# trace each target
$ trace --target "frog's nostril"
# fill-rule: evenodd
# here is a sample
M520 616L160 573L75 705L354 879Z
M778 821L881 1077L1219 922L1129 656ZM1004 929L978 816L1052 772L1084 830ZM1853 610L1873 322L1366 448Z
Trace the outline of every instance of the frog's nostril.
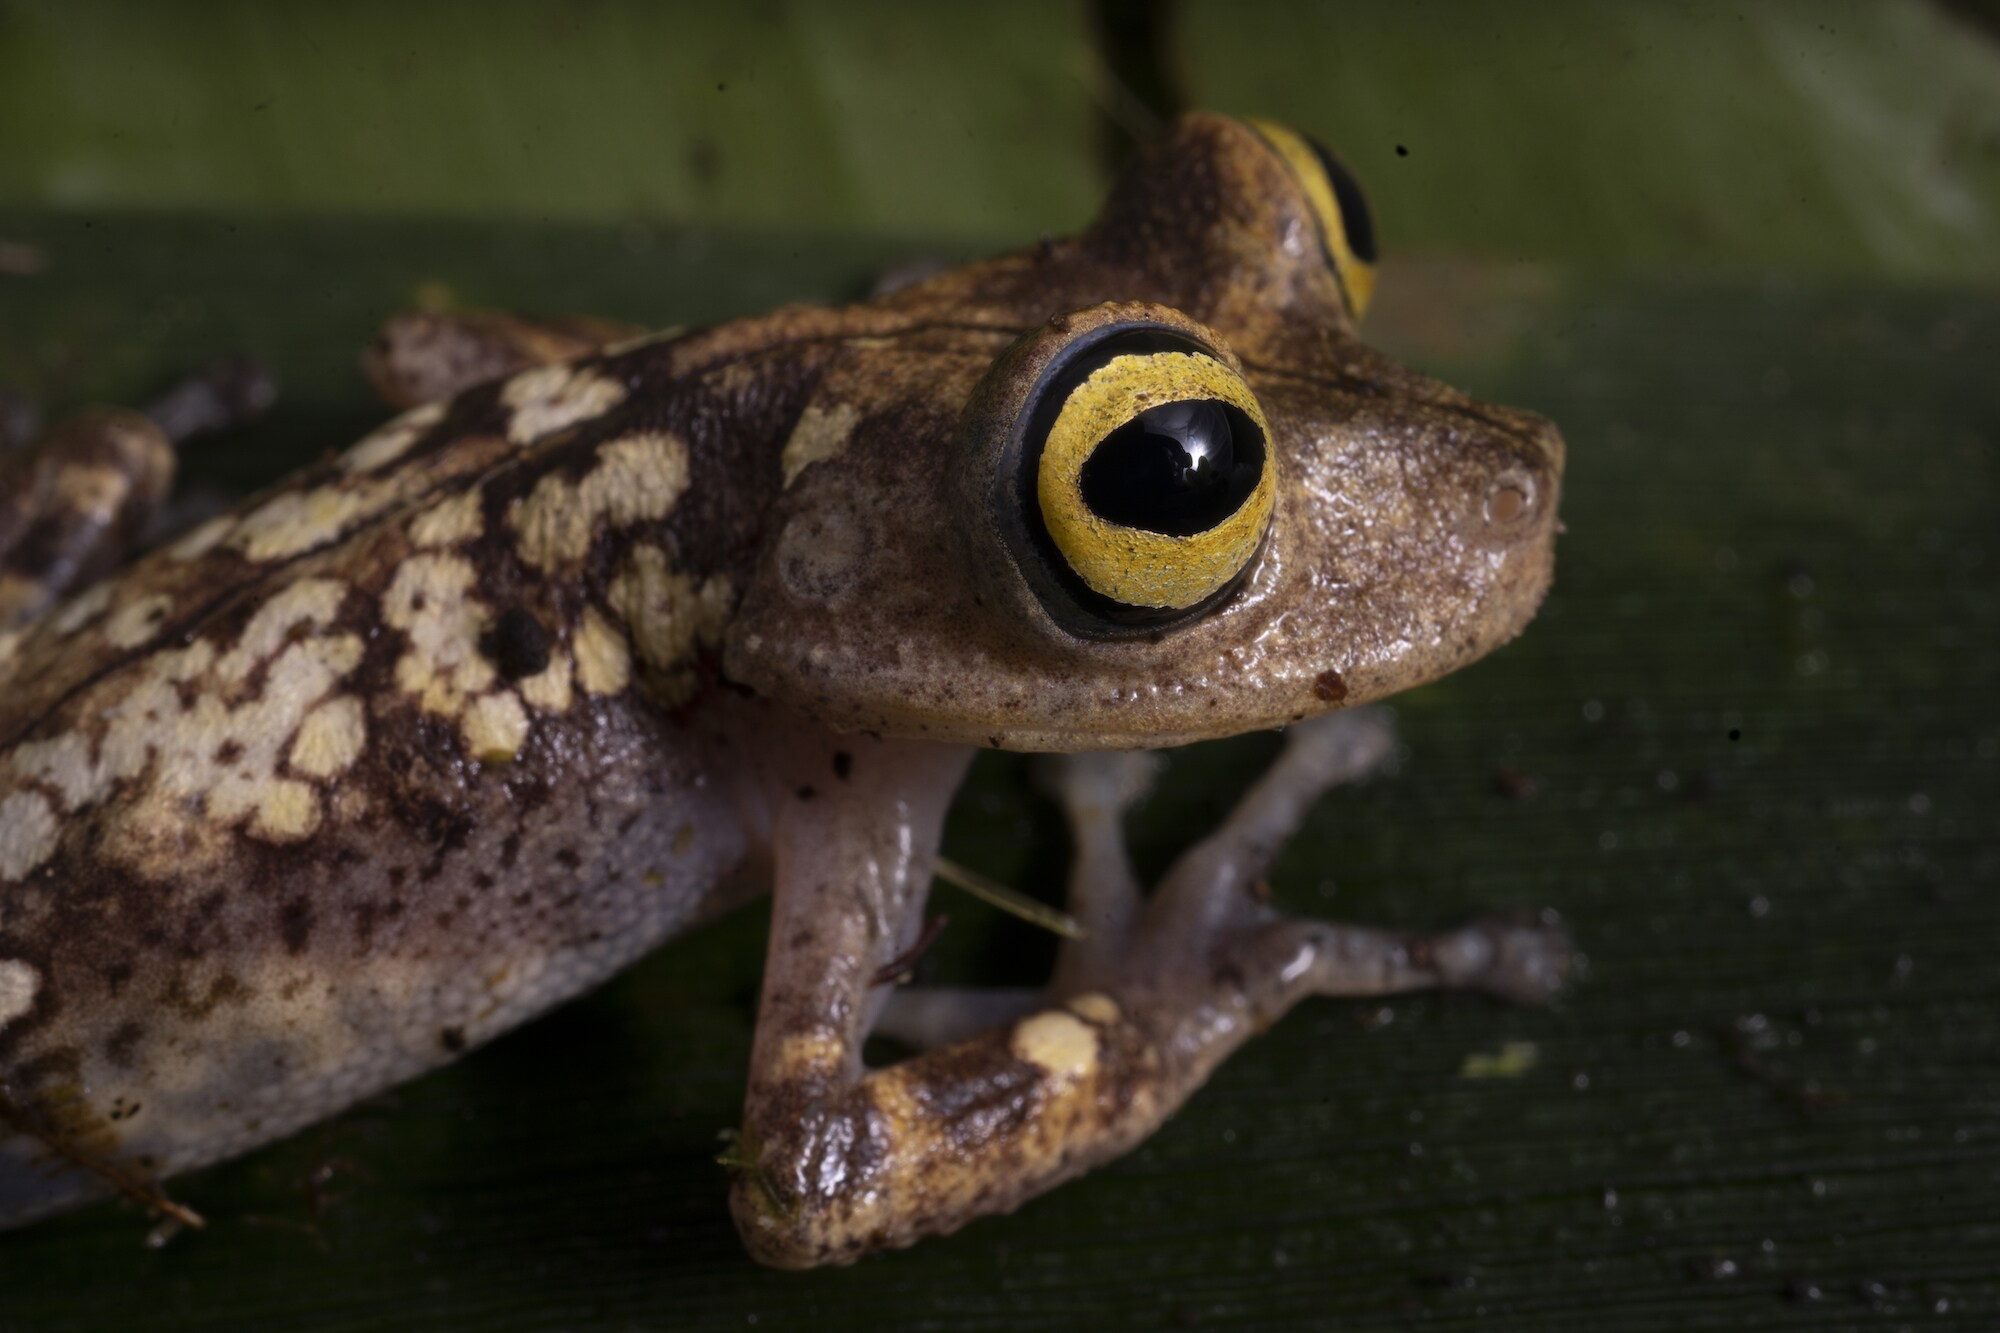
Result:
M1510 529L1523 523L1534 510L1536 499L1536 488L1532 479L1523 474L1511 473L1497 480L1488 490L1484 503L1484 517L1489 525L1498 529Z
M1526 494L1520 487L1509 485L1498 489L1489 497L1487 509L1489 521L1507 523L1514 521L1526 508L1529 502Z

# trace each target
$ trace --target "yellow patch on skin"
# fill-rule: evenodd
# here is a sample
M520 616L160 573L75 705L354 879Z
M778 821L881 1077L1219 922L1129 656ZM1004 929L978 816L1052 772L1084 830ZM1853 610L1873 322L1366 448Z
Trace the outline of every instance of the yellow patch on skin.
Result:
M9 667L18 654L19 646L24 634L20 629L11 631L0 631L0 670Z
M410 646L394 668L397 687L418 697L423 710L455 718L462 710L468 697L487 691L495 681L494 669L478 650L478 639L490 619L484 606L469 596L478 576L470 562L456 555L420 554L403 562L382 599L383 621L408 636Z
M1100 1026L1107 1027L1119 1022L1122 1016L1118 1004L1108 996L1096 991L1071 997L1066 1003L1067 1008L1087 1021Z
M172 599L162 594L153 594L122 606L106 620L102 630L105 640L120 650L136 649L154 638L172 606Z
M296 840L307 836L317 828L321 816L316 795L306 784L288 780L273 780L252 806L253 816L249 832L265 840L279 842Z
M259 607L243 630L235 647L216 661L217 674L230 683L241 682L263 660L279 650L303 624L324 625L333 619L346 595L345 585L333 579L304 579L286 586ZM344 675L358 663L358 657L340 672Z
M512 762L529 734L529 720L519 698L512 691L500 691L475 699L467 709L462 724L463 737L469 752L483 764L498 764Z
M625 690L630 683L631 659L627 642L595 608L586 608L573 640L577 681L586 692L601 695L617 694Z
M354 523L390 503L394 493L387 487L330 485L280 494L242 518L231 539L248 559L259 562L288 559L336 540Z
M423 404L394 418L365 437L342 456L339 462L340 468L349 475L376 470L401 458L419 438L445 416L446 402L440 401Z
M523 559L545 572L582 559L601 530L666 518L690 484L687 447L678 437L666 432L648 432L622 438L599 449L597 466L577 484L555 475L544 476L529 495L511 506L508 521L518 535Z
M861 415L860 410L850 403L841 403L828 410L815 405L808 406L801 415L784 448L781 457L782 483L787 489L802 471L813 463L837 457L845 451Z
M165 549L169 558L179 562L187 562L200 558L221 543L234 530L235 522L232 517L225 515L208 520L191 530Z
M29 1011L41 986L41 975L32 965L17 959L0 960L0 1029Z
M713 575L698 588L688 576L671 570L665 551L647 543L632 550L630 561L608 587L608 603L626 620L640 661L646 666L653 692L667 707L683 703L698 688L693 666L696 648L719 646L733 600L733 590L727 579Z
M254 612L226 653L204 639L180 649L156 650L127 669L107 676L76 701L76 716L90 720L91 729L17 744L0 775L0 827L0 877L22 877L54 853L55 831L122 789L118 817L104 824L105 853L145 871L166 863L185 869L224 854L229 829L241 825L251 837L288 842L311 834L322 819L317 797L310 785L278 776L280 761L318 704L363 660L364 643L352 633L324 632L340 609L346 588L335 580L299 580L279 590ZM23 789L30 781L55 789L66 808L57 817L42 792Z
M845 1065L845 1046L837 1037L825 1032L797 1032L782 1038L775 1062L783 1078L790 1079L837 1075Z
M52 633L68 638L102 613L108 605L114 590L113 584L107 581L94 585L57 608L48 621Z
M54 786L68 808L75 809L91 800L99 781L91 756L89 741L84 735L72 732L49 740L24 742L17 746L12 757L12 768L21 778Z
M288 759L289 766L296 772L310 778L327 779L342 773L357 760L365 748L366 738L365 711L360 699L353 695L343 695L324 702L307 714L293 740Z
M21 880L38 867L54 852L60 832L60 824L47 798L37 791L17 791L0 802L0 882Z
M572 704L572 662L568 654L560 649L552 653L547 667L540 673L517 681L516 685L523 700L539 710L558 713L566 712Z
M1098 1057L1098 1039L1095 1031L1073 1014L1062 1010L1049 1010L1020 1021L1012 1034L1010 1048L1016 1058L1042 1068L1050 1077L1065 1080L1080 1080L1094 1071Z
M500 392L500 403L514 411L507 430L509 440L516 444L526 444L577 423L602 415L623 401L627 392L624 385L588 370L565 364L538 366L511 377Z
M477 539L483 532L482 491L476 486L435 505L412 520L409 529L412 542L421 549L457 545Z

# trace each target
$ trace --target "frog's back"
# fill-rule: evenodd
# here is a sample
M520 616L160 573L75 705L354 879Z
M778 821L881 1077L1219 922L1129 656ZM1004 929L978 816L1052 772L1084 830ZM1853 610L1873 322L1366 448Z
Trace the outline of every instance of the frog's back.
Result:
M730 370L668 374L674 343L525 372L405 414L339 457L151 555L0 644L0 1217L31 1216L111 1178L161 1176L271 1138L444 1059L588 985L709 910L746 840L705 764L699 715L718 639L780 466L777 444L811 382L807 364L779 377Z

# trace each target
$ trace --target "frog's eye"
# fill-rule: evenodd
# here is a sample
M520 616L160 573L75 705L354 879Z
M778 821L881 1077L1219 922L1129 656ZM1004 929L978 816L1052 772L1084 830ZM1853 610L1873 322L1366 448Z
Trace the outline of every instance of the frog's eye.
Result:
M1356 320L1362 317L1373 295L1377 254L1373 222L1363 192L1351 173L1328 149L1309 137L1269 121L1251 120L1250 124L1286 163L1310 203L1318 225L1324 251L1334 271L1349 310Z
M1155 625L1203 610L1228 592L1251 564L1269 525L1276 487L1266 417L1240 374L1200 343L1171 329L1127 327L1073 346L1051 364L1026 406L1019 453L1019 505L1024 525L1059 587L1052 590L1072 605L1050 609L1075 626L1073 610L1108 630Z

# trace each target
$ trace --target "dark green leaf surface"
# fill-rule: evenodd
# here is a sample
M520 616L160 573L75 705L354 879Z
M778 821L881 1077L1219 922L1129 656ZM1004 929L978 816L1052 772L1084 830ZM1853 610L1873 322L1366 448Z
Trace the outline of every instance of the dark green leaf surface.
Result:
M548 0L306 3L259 0L0 0L0 200L74 208L219 209L235 214L366 213L753 224L792 223L991 238L1080 223L1098 192L1089 145L1088 57L1081 12L1056 0L989 6L922 6L879 0L732 5Z
M762 943L759 909L672 946L612 985L454 1066L177 1190L212 1226L151 1249L138 1211L112 1203L0 1238L0 1329L920 1329L1390 1328L1523 1329L1992 1328L2000 1318L2000 905L1999 595L1995 581L2000 298L1970 291L1658 277L1608 280L1454 264L1389 272L1377 332L1393 351L1481 393L1555 416L1572 447L1558 588L1530 633L1490 660L1400 701L1401 772L1326 800L1274 876L1287 903L1352 919L1430 925L1510 905L1560 908L1591 965L1557 1010L1524 1012L1465 997L1307 1006L1250 1047L1157 1138L1117 1166L960 1235L838 1272L781 1276L749 1265L728 1225L716 1134L736 1121ZM0 373L54 404L142 396L197 358L240 347L270 358L292 393L271 424L196 454L197 478L238 487L355 435L375 417L351 357L373 321L429 282L474 301L608 312L663 323L856 290L892 248L789 238L470 224L211 223L13 216L0 234L46 254L39 276L0 276ZM947 852L992 875L1047 893L1065 852L1019 757L987 756L951 822ZM1211 825L1274 747L1254 736L1182 752L1134 825L1142 865L1161 867L1188 830ZM1048 942L942 889L953 921L935 963L941 976L1024 979L1047 961Z
M1724 6L1684 0L1612 5L1541 0L1510 4L1410 3L1366 9L1265 0L1189 0L1180 36L1191 101L1223 111L1281 118L1324 138L1370 186L1391 246L1580 264L1685 263L1773 266L1814 271L2000 277L2000 22L1967 4L1755 1Z
M1170 103L1285 119L1343 154L1373 193L1388 247L1608 265L1669 262L2000 279L2000 21L1990 0L1742 0L1738 3L1436 0L1366 8L1289 0L914 5L896 0L771 0L754 6L607 0L344 0L0 0L0 206L218 210L234 216L424 215L777 226L1004 241L1075 228L1098 197L1112 126L1126 140L1150 138Z

